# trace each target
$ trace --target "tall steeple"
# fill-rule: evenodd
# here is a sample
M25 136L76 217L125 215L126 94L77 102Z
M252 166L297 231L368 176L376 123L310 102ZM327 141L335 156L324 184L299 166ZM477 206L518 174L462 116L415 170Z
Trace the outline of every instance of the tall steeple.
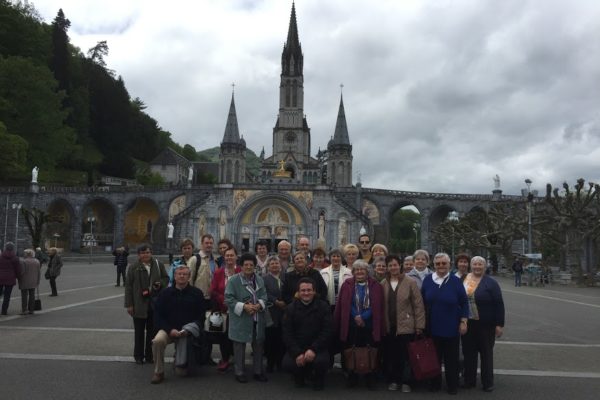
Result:
M350 143L347 126L344 107L343 100L343 95L341 95L339 108L337 120L334 133L333 142L336 144L350 145Z
M234 97L234 93L232 93L231 102L224 134L222 143L240 143L240 137L237 118Z
M246 169L245 155L246 149L246 144L243 138L240 138L233 91L224 134L221 144L219 158L219 183L241 183L245 181Z
M334 134L327 147L328 156L327 165L327 183L330 184L345 187L352 186L352 146L350 143L343 101L343 95L341 95L339 109Z
M282 54L282 75L291 76L301 76L303 73L303 56L301 46L299 39L295 8L295 4L293 2L291 13L287 38Z

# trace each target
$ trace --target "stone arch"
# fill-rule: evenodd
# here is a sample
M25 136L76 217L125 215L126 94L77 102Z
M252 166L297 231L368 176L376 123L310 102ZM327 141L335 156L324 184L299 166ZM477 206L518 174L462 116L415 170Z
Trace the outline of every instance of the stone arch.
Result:
M156 242L160 243L164 242L162 235L159 235L160 228L163 224L159 224L160 214L158 205L151 199L147 197L139 197L132 200L126 207L124 215L124 241L131 249L142 243L148 243L152 244Z
M254 244L259 238L271 240L271 248L276 248L277 243L285 238L293 244L299 235L306 235L310 230L312 221L310 213L305 204L294 197L284 192L265 192L252 195L234 212L232 219L232 229L229 234L233 243L237 247L253 248ZM279 220L273 218L272 223L266 223L269 210L279 213Z
M434 229L439 225L445 221L451 211L458 211L456 207L444 203L439 205L432 210L429 215L428 234L430 239L431 247L431 252L435 254L438 250L439 244L435 241L433 233Z
M105 248L114 248L116 217L115 205L108 199L101 197L97 197L89 200L82 208L81 221L82 240L92 235L96 242L96 247Z
M381 228L386 228L388 233L387 240L390 252L394 252L402 254L409 254L418 248L422 248L422 241L423 237L422 233L423 223L422 224L423 215L420 205L415 202L405 199L401 199L392 204L387 214L386 222L387 226ZM419 215L416 216L411 213L400 213L403 211L411 211Z
M44 228L44 235L45 241L43 244L45 248L56 247L61 249L70 250L73 242L73 223L75 219L75 211L69 201L63 198L55 198L48 206L46 212L51 218Z

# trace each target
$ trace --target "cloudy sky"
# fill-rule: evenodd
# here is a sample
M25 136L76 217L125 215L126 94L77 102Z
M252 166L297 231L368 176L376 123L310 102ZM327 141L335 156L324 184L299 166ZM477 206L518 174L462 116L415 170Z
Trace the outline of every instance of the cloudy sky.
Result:
M312 153L326 146L334 131L342 82L346 115L353 148L355 181L358 173L365 187L434 192L488 193L494 188L492 177L498 173L505 194L518 194L525 178L533 180L533 187L543 191L546 183L574 182L579 177L600 182L600 3L596 0L430 0L297 0L296 5L299 33L304 54L305 111L312 134ZM289 22L291 0L200 0L194 1L116 0L38 0L33 3L48 23L61 7L72 23L70 31L71 42L85 51L101 40L107 40L110 53L106 63L124 79L132 97L139 97L148 105L147 112L181 144L190 143L199 150L219 145L223 135L233 82L240 128L249 148L258 154L264 145L267 156L271 154L273 128L278 110L278 92L281 53Z

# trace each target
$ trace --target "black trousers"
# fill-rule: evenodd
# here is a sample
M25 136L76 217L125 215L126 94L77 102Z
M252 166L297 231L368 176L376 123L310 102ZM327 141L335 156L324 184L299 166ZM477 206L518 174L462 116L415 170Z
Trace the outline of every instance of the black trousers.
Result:
M387 335L384 339L383 348L383 362L385 374L388 383L408 383L404 381L405 370L404 370L408 360L408 344L413 340L414 336L413 334L398 335L393 334Z
M2 303L1 314L6 316L9 306L12 292L14 285L0 285L0 295L4 294L3 295L3 301Z
M281 326L272 326L265 329L265 354L267 361L267 365L269 368L280 367L282 366L282 360L284 356L284 346L282 338L282 330Z
M459 377L459 372L458 368L459 362L459 349L460 337L458 336L449 338L434 336L432 338L434 342L439 360L444 363L446 383L448 391L454 391L458 389ZM433 378L430 384L436 389L441 388L441 374L438 378Z
M57 295L56 278L57 277L51 277L49 278L49 282L51 289L51 294L55 296Z
M486 324L482 323L478 320L469 320L467 333L462 338L462 343L464 359L464 375L465 385L476 386L477 365L479 355L481 362L481 380L484 388L488 388L494 385L493 370L493 348L495 344L495 326L491 324Z
M117 266L117 280L116 282L117 286L120 286L121 277L122 277L123 283L124 286L126 283L126 266Z
M133 318L134 328L134 358L137 360L144 360L148 361L153 359L152 350L152 340L155 335L153 323L153 312L149 309L147 318Z
M22 289L21 292L22 308L22 312L30 311L31 313L34 312L35 304L35 288L31 289Z
M314 375L315 381L320 381L322 382L329 368L330 356L327 351L323 351L316 353L315 359L310 363L303 367L299 367L294 359L286 352L283 358L282 366L285 371L292 374L297 381L301 381L306 377L313 373Z

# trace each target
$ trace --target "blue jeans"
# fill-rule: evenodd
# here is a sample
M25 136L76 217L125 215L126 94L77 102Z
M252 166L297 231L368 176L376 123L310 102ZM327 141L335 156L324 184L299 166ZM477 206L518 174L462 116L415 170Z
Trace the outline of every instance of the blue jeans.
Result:
M9 306L12 290L14 286L15 285L0 285L0 295L4 294L3 295L3 301L2 305L1 312L2 315L6 315Z
M516 287L520 287L521 285L521 280L522 272L515 272L515 285Z

